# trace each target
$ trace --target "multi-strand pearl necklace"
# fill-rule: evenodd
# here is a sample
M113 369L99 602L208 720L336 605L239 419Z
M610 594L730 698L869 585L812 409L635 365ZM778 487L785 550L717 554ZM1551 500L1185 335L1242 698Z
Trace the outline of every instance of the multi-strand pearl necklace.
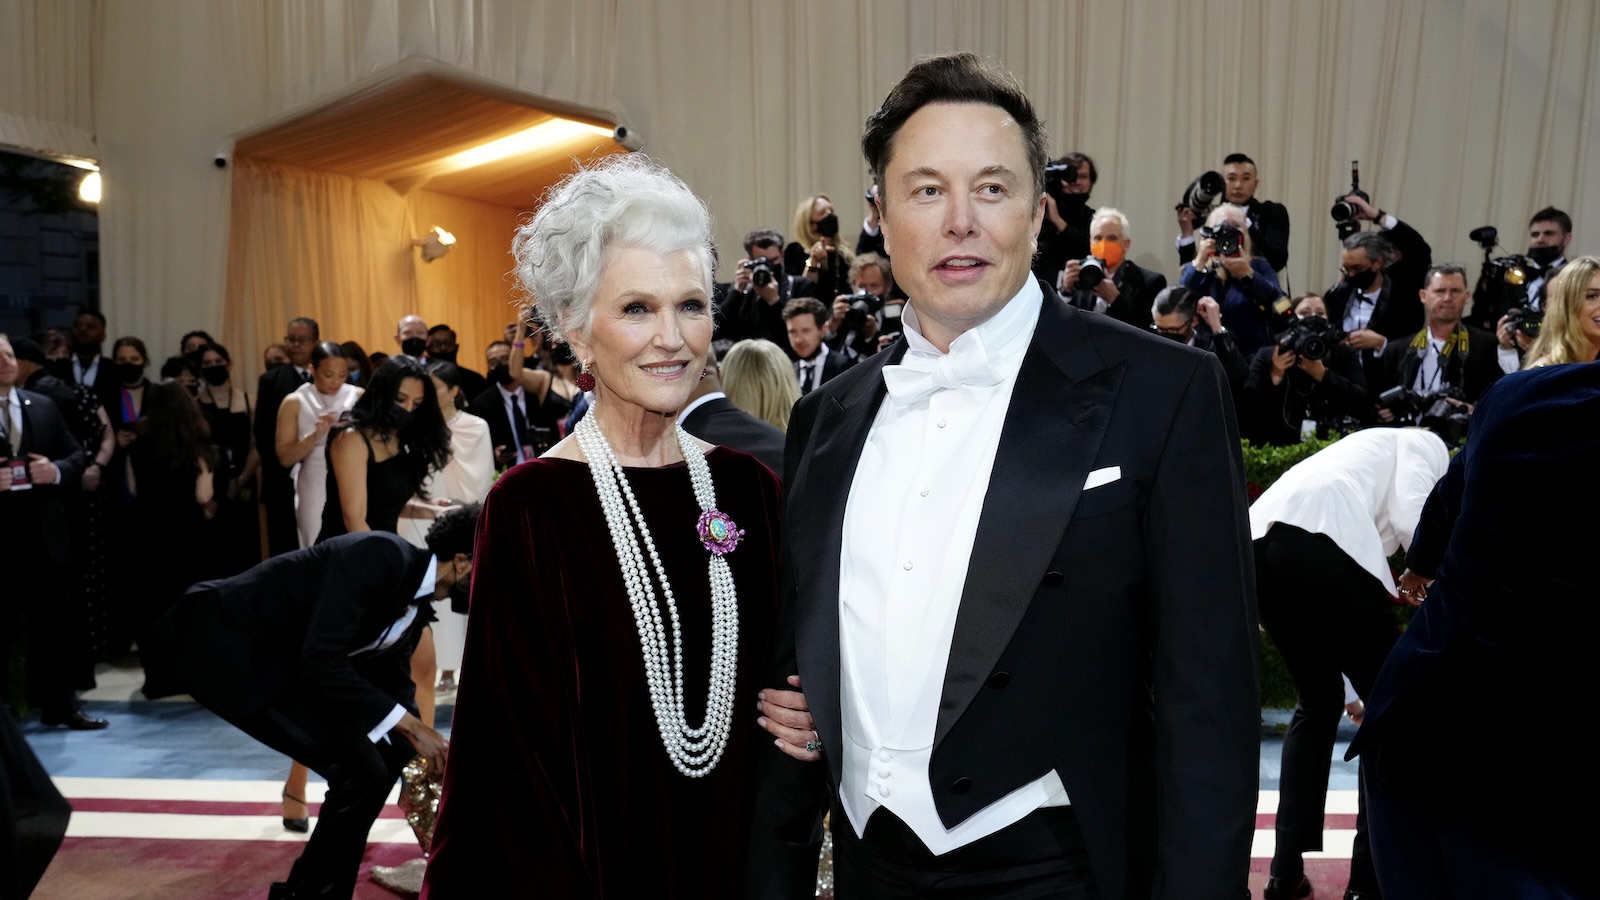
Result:
M592 409L574 428L578 444L587 459L616 552L636 622L652 706L665 749L678 770L689 777L703 777L715 767L727 743L734 709L738 643L737 604L733 580L726 560L714 549L710 556L712 647L706 716L700 728L689 727L684 711L681 627L672 589L642 513L618 460L601 430ZM680 425L674 428L687 465L695 497L704 514L715 511L715 494L708 463L690 435ZM650 574L653 567L671 627L671 649Z

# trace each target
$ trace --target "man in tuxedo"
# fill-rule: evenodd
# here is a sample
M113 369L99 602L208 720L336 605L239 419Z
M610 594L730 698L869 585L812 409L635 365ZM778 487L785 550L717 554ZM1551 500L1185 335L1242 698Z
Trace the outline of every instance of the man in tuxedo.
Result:
M401 354L420 362L425 362L429 333L428 326L423 318L411 313L398 320L395 340Z
M795 368L802 396L808 394L853 365L856 360L854 352L847 346L835 352L824 340L829 316L827 308L820 301L810 297L802 297L789 301L783 311L789 348L795 359Z
M512 345L503 341L494 341L487 347L486 354L489 386L470 399L466 411L485 420L489 426L496 467L502 469L519 464L537 455L527 416L528 405L532 400L509 368Z
M1423 324L1422 304L1417 300L1432 262L1431 247L1421 235L1404 222L1380 210L1363 197L1351 193L1344 198L1355 210L1355 219L1377 224L1376 231L1354 233L1343 240L1339 281L1325 292L1324 299L1329 321L1346 333L1345 344L1360 352L1363 370L1369 385L1380 383L1382 374L1381 357L1390 339L1410 339Z
M1401 386L1423 397L1432 395L1447 387L1460 388L1467 403L1475 403L1489 386L1505 374L1499 363L1497 345L1493 334L1464 324L1462 317L1469 296L1465 269L1461 265L1447 263L1432 267L1427 273L1426 288L1419 293L1426 317L1425 326L1408 340L1391 340L1381 356L1382 374L1375 396L1392 387ZM1392 409L1379 409L1377 418L1386 423L1395 419Z
M1072 307L1028 270L1043 211L1044 129L1015 79L967 53L917 62L868 121L861 145L882 192L881 228L908 297L904 338L801 399L787 434L784 621L768 689L797 671L814 720L818 765L763 747L750 885L754 896L811 896L819 807L831 801L836 886L841 897L1244 897L1256 810L1259 725L1253 575L1242 463L1225 377L1214 356Z
M19 368L10 339L0 333L0 461L0 545L8 562L4 568L8 581L0 626L0 702L9 698L6 686L12 642L26 619L29 638L29 684L43 724L79 730L95 730L107 727L106 721L87 716L78 709L72 683L74 632L63 590L73 555L67 508L69 492L76 492L90 455L73 436L60 410L48 396L19 388Z
M489 384L485 376L467 367L457 360L459 347L456 332L449 325L440 323L430 328L427 333L427 361L439 360L455 364L459 373L460 383L464 396L470 400L485 390Z
M1061 276L1060 288L1067 300L1080 309L1102 312L1136 327L1149 329L1153 320L1151 309L1155 296L1168 285L1165 276L1137 265L1126 257L1131 245L1127 216L1113 207L1103 207L1094 214L1090 225L1091 255L1101 261L1103 278L1091 287L1084 287L1080 282L1082 259L1067 261Z
M718 371L713 367L698 383L688 402L678 416L678 422L691 434L706 441L742 451L757 457L776 473L783 471L784 432L773 425L739 408L723 392Z
M172 644L181 672L197 701L262 743L302 763L328 780L328 792L316 827L285 883L274 884L270 898L347 897L352 893L368 833L405 763L419 753L440 773L446 756L445 738L418 719L409 659L422 631L433 618L432 602L467 593L479 507L475 505L442 513L429 530L424 550L387 531L348 534L268 560L233 578L199 583L158 623L157 632Z
M1258 199L1255 195L1259 185L1257 167L1253 160L1243 153L1232 153L1225 158L1221 173L1225 183L1224 202L1246 207L1248 226L1252 245L1258 254L1266 259L1275 271L1282 272L1287 266L1290 223L1286 207L1280 203ZM1194 210L1181 205L1176 212L1180 231L1177 243L1180 265L1186 265L1194 260L1196 253L1194 231L1196 220Z
M1373 854L1383 895L1398 898L1592 897L1594 878L1588 829L1574 822L1575 805L1600 794L1591 741L1560 732L1589 702L1596 625L1592 528L1585 527L1595 460L1600 458L1600 363L1574 363L1519 371L1497 382L1478 403L1469 439L1425 503L1399 588L1419 609L1381 668L1349 755L1362 758ZM1535 559L1515 549L1527 545L1529 484L1549 491L1548 509L1572 503L1573 525L1540 528ZM1554 740L1531 740L1528 726L1558 730ZM1513 710L1517 725L1496 721L1497 712Z
M276 427L279 406L284 398L312 379L310 360L314 346L320 339L320 330L316 321L305 316L289 320L283 345L289 356L289 364L269 368L259 377L253 430L260 462L261 482L261 501L266 514L268 556L274 556L298 549L299 540L294 508L295 489L289 475L290 469L279 461L276 450Z
M95 310L82 310L75 317L71 331L72 356L72 376L75 383L85 385L98 394L103 387L115 383L110 362L101 355L107 333L105 316Z

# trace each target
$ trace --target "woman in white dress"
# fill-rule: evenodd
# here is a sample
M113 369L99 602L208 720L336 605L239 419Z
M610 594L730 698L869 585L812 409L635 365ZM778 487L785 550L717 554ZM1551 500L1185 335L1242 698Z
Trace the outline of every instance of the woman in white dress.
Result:
M435 500L449 499L454 506L482 502L494 482L495 464L489 426L483 419L464 410L467 400L462 391L458 366L440 360L429 365L428 369L439 403L451 432L449 463L442 469L431 474L425 485L426 496ZM436 668L441 675L438 689L442 692L453 691L464 648L466 615L441 604L436 608L437 620L433 625ZM425 547L425 535L432 519L420 518L400 518L400 533L415 545ZM418 683L418 691L432 689L430 670L427 684ZM420 674L414 665L413 676Z
M314 544L320 530L326 495L326 464L325 444L330 430L364 392L348 382L349 367L340 345L327 340L314 347L311 359L314 378L283 399L278 411L276 433L276 451L282 466L292 467L291 476L296 486L296 515L301 549Z

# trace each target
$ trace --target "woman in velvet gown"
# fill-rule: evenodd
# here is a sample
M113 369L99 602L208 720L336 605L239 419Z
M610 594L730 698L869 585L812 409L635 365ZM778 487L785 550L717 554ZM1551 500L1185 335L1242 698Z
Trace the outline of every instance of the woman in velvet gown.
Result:
M486 883L500 896L584 898L718 898L739 896L752 819L758 677L775 630L778 584L779 485L769 469L743 452L702 444L675 424L706 362L711 338L709 216L680 180L645 160L615 156L557 187L515 242L519 277L550 329L573 346L596 400L581 425L543 456L511 470L490 491L480 524L463 667L473 674L458 690L449 761L423 898L471 897ZM681 633L682 724L652 701L633 597L621 573L614 529L633 529L641 548L654 544L682 627L673 630L660 575L648 570L664 631ZM744 531L734 547L718 546L731 574L737 618L736 663L718 671L713 662L712 542L696 529L705 507L691 484L708 473L717 509ZM684 727L706 727L714 736L725 721L726 745L707 772L670 757L665 745ZM731 717L718 720L707 701L713 671L732 673ZM632 491L647 532L631 517L608 521L602 503L622 504L613 475L620 470L622 492ZM600 259L588 296L578 296L576 269ZM669 694L674 665L664 662Z

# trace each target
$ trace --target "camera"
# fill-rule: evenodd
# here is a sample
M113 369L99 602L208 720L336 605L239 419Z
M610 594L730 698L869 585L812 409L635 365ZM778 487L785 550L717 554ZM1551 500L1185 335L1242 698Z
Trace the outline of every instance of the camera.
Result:
M782 273L782 263L763 257L757 257L741 261L740 267L750 270L753 284L758 287L766 287L772 285Z
M866 318L876 312L879 301L876 296L865 290L860 290L853 294L840 296L840 298L848 302L849 306L844 319L844 331L860 333L865 329Z
M1479 278L1474 291L1472 317L1480 326L1493 331L1501 315L1514 316L1514 326L1532 313L1531 333L1536 333L1542 318L1537 312L1527 309L1526 284L1531 280L1530 273L1539 268L1523 256L1515 254L1494 258L1498 235L1496 227L1485 225L1469 231L1469 239L1480 245L1484 254Z
M1359 162L1353 160L1351 172L1351 189L1337 197L1330 211L1330 215L1335 224L1340 241L1361 230L1356 218L1359 211L1355 205L1348 202L1345 198L1352 195L1358 196L1362 199L1370 202L1370 197L1360 189L1359 170Z
M1213 241L1215 245L1215 255L1222 257L1230 257L1237 256L1241 253L1243 232L1232 224L1223 224L1214 228L1206 227L1199 228L1199 236Z
M1226 187L1223 178L1217 171L1207 171L1193 180L1185 190L1176 208L1180 210L1186 208L1191 209L1197 219L1202 219L1210 210Z
M1328 357L1332 350L1344 337L1343 331L1321 316L1310 316L1305 318L1298 318L1291 322L1287 330L1280 335L1278 342L1279 350L1295 353L1300 359L1322 360Z
M1542 310L1533 309L1525 302L1507 308L1505 313L1509 327L1515 331L1519 331L1530 338L1537 339L1541 334L1544 315Z
M1078 177L1078 165L1066 162L1049 163L1044 169L1045 185L1046 191L1058 197L1065 192L1065 185L1076 184Z
M1091 255L1084 258L1081 262L1076 284L1077 288L1084 290L1092 290L1104 281L1106 274L1103 261Z
M902 318L905 304L901 302L885 302L878 313L881 319L879 331L880 339L887 338L890 343L900 339L902 330Z
M1460 389L1447 384L1434 393L1423 395L1401 385L1382 392L1378 398L1378 406L1391 411L1397 423L1422 426L1435 433L1450 446L1456 446L1465 441L1470 421L1470 413L1465 404L1465 396Z

